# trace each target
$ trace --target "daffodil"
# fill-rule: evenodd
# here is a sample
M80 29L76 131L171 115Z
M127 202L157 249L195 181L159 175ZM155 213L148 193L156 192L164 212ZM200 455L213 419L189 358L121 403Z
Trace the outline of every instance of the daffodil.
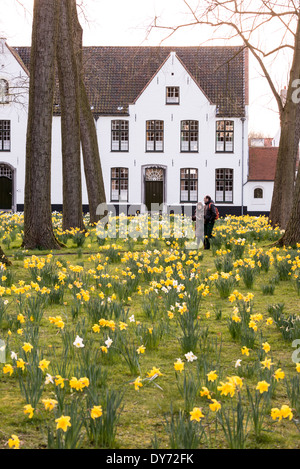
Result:
M49 361L45 359L44 359L40 361L39 364L39 368L43 371L47 370L50 364L50 361Z
M282 368L278 368L274 373L274 376L276 380L277 381L281 379L284 379L285 375L285 373L280 369Z
M6 364L3 368L3 373L5 374L9 374L10 376L12 375L14 370L13 369L13 368L11 364Z
M214 371L210 371L207 375L207 378L209 382L213 382L217 379L218 375L216 374L216 370L212 370Z
M64 387L64 379L59 375L56 376L54 381L56 386L60 386L61 389L65 388Z
M245 346L243 346L241 350L243 356L244 355L249 356L249 349Z
M77 335L74 342L73 341L73 345L77 348L82 348L84 347L83 340L82 338L81 338Z
M205 417L204 416L202 412L202 409L197 407L194 407L192 411L190 413L190 419L191 421L195 420L199 422L200 422L201 419Z
M137 352L139 354L143 354L145 352L146 348L144 345L140 345L142 346L138 347Z
M9 448L19 449L20 445L20 441L18 437L18 436L13 434L9 440L8 439L8 444Z
M27 414L30 419L33 417L34 412L34 408L29 404L28 404L24 406L24 413Z
M193 362L191 361L197 360L197 356L194 355L192 351L190 353L189 351L186 355L185 353L185 357L188 362Z
M202 390L200 390L200 396L202 397L206 396L204 397L207 397L207 399L211 399L211 395L210 392L207 387L203 386L202 385Z
M68 427L71 427L70 419L71 420L70 416L66 416L62 415L61 417L56 419L55 421L57 424L56 428L57 430L61 429L65 432L67 431Z
M267 359L267 358L263 361L261 361L261 365L262 363L264 370L265 368L270 369L270 367L274 364L271 361L271 359Z
M179 371L181 373L184 369L184 364L180 358L179 357L175 363L174 362L174 367L175 371Z
M138 391L140 387L144 386L143 385L141 381L141 378L139 377L137 377L135 381L133 383L135 387L135 390Z
M159 368L153 367L151 371L147 373L148 378L151 378L155 376L162 376L162 373L161 373Z
M269 389L270 384L265 381L261 381L257 383L256 390L258 390L261 394L265 392L268 392L268 387Z
M24 343L23 347L22 348L26 353L30 353L33 348L33 346L29 343Z
M262 345L263 350L267 353L269 352L271 348L268 342L264 342Z
M42 399L42 401L45 407L45 410L49 410L49 411L53 410L53 408L57 405L58 401L54 399L50 399L50 398L48 399Z
M214 412L218 412L221 408L221 404L215 399L210 400L213 401L209 404L209 408Z
M92 419L94 420L102 416L103 412L102 410L102 406L101 405L99 406L94 406L91 410L90 414Z

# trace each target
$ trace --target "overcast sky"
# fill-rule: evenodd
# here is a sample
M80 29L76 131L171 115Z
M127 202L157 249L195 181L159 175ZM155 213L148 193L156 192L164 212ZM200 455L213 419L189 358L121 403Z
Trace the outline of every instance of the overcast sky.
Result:
M83 11L80 15L80 20L84 31L83 38L84 46L96 46L105 45L118 46L122 45L135 46L148 45L152 46L163 45L189 46L204 45L225 45L224 41L212 40L216 35L211 28L205 29L201 26L181 29L169 38L165 39L169 34L167 30L152 30L149 35L149 26L155 16L160 18L161 23L175 24L184 23L188 18L188 11L182 0L80 0L83 4ZM279 126L278 113L268 85L262 76L259 67L254 59L250 58L250 95L249 130L260 131L266 135L272 137L277 133ZM31 29L33 0L21 0L26 10L19 5L17 0L1 0L2 5L0 21L0 29L2 36L6 37L10 46L30 46L31 40ZM285 78L281 76L277 83L278 90L285 85ZM239 44L242 42L236 41L228 44ZM283 63L280 70L284 70L285 65Z

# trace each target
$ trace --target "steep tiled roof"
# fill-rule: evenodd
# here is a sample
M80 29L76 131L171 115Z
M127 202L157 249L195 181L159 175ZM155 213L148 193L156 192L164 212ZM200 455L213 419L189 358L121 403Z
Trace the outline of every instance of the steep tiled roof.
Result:
M278 147L249 147L249 174L248 181L274 181L275 177L276 166L278 150Z
M171 52L175 52L188 71L212 103L218 107L220 117L243 117L245 113L245 107L248 103L248 50L242 47L125 47L83 47L83 54L85 81L91 105L95 114L102 115L128 114L128 105L133 103L152 78ZM29 68L30 58L30 48L26 47L15 48L25 65Z

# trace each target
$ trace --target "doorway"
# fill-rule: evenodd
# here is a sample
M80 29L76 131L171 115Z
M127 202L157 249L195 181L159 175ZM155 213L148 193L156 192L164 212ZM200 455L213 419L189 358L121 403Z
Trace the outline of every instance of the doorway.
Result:
M145 173L145 204L148 211L153 210L154 203L156 207L161 206L164 202L164 168L151 167L150 168L146 168Z
M11 210L13 205L13 171L9 166L4 164L0 164L0 210Z

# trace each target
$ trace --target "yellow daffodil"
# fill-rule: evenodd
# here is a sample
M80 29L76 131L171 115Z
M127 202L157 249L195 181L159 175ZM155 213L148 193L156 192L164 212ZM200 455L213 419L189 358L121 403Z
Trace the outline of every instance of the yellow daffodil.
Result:
M284 379L285 375L285 373L280 369L282 368L280 368L276 370L274 374L274 376L276 380L277 381L281 379Z
M39 364L39 368L43 371L47 370L50 364L50 361L49 361L45 359L44 359L40 361Z
M190 419L191 421L195 420L199 422L200 422L201 419L205 417L204 416L202 412L202 409L197 407L194 407L192 411L190 413Z
M42 399L42 401L45 407L45 410L49 410L49 411L53 410L53 408L57 405L58 401L54 399L50 399L50 398L48 399Z
M9 448L19 449L20 445L20 441L18 437L18 436L13 434L9 440L8 439L8 444Z
M268 392L268 387L269 389L270 384L265 381L261 381L257 383L256 390L260 390L259 391L261 394L265 392Z
M24 406L24 413L27 414L30 419L33 417L34 412L34 408L29 404L28 404Z
M162 376L162 373L161 373L159 368L153 367L151 371L147 373L148 378L151 378L155 376L156 375L158 376Z
M244 355L249 356L249 349L245 346L243 346L241 350L243 356Z
M138 347L137 352L139 354L143 354L145 352L146 348L144 345L140 345L142 346Z
M211 399L210 391L209 391L207 387L203 386L202 389L201 391L200 389L200 396L202 397L206 396L204 397L207 397L207 399Z
M22 369L23 372L25 368L25 363L23 359L21 358L19 358L16 363L17 367L18 368Z
M6 364L3 368L3 373L5 374L9 374L10 376L12 375L14 370L13 369L13 368L11 364Z
M33 346L29 343L24 343L23 347L22 348L26 353L30 353L33 348Z
M264 342L262 345L263 350L267 353L269 352L271 348L268 342Z
M57 423L56 430L61 429L65 432L67 431L68 427L71 427L70 419L71 420L70 416L66 416L62 415L61 417L56 419L55 422Z
M213 382L217 379L218 375L216 374L216 370L212 370L214 371L210 371L207 375L207 378L209 382Z
M184 369L184 363L179 357L175 363L174 362L174 367L175 371L179 371L181 373Z
M92 419L94 420L102 416L103 412L102 410L102 406L101 405L99 406L94 406L91 410L90 414Z
M216 399L212 399L212 401L209 405L209 408L214 412L218 412L221 408L221 404Z
M143 385L141 381L141 378L139 377L137 377L135 381L133 383L135 387L135 390L138 391L140 387L144 386Z
M64 387L64 379L59 375L58 374L55 378L55 384L56 386L60 386L61 389L65 388Z
M265 368L270 369L270 367L274 364L271 361L271 359L267 359L267 358L263 361L261 361L261 365L262 363L264 370Z

